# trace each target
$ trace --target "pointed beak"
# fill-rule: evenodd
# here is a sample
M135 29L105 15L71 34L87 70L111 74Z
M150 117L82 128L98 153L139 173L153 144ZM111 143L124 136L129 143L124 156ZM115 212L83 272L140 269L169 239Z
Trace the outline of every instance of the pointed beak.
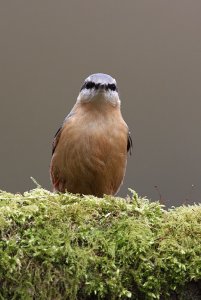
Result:
M104 84L100 84L98 88L98 92L101 93L105 93L106 91L106 85Z

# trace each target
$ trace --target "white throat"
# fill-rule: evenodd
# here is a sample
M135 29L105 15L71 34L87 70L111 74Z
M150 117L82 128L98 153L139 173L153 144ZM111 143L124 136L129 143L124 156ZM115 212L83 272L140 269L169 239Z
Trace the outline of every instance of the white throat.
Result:
M80 92L77 99L77 103L86 103L90 102L99 103L103 103L105 102L112 105L113 106L120 106L121 101L120 100L117 92L115 91L106 91L100 92L89 90L84 90Z

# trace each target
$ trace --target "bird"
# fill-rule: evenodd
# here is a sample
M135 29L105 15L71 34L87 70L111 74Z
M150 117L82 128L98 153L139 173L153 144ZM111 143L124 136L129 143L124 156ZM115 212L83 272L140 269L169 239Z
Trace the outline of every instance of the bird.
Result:
M126 169L128 152L131 154L132 140L128 127L121 114L121 102L118 91L116 80L109 75L101 73L97 73L91 75L86 78L81 88L74 106L71 111L64 120L62 125L55 134L52 145L52 155L50 165L50 175L54 192L69 193L84 195L91 195L102 198L105 195L114 195L118 192L123 181Z

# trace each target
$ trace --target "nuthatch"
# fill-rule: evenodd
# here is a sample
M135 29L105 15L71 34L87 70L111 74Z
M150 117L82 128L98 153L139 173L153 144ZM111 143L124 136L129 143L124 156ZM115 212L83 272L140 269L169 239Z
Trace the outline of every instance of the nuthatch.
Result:
M119 189L124 177L127 161L127 152L131 150L132 142L127 125L122 117L120 109L120 101L116 84L116 80L106 74L99 73L88 76L85 81L81 89L74 107L66 118L54 137L52 151L52 156L50 168L51 179L55 191L63 192L67 191L73 193L90 194L101 198L104 194L112 195L116 194Z

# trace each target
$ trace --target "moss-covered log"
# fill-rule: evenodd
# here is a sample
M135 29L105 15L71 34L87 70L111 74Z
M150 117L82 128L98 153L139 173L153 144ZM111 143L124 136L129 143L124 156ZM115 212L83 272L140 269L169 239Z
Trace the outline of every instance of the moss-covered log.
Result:
M135 191L130 198L124 199L107 196L102 200L91 196L82 197L70 194L55 194L43 189L38 188L23 195L0 192L0 227L1 231L0 252L0 299L58 299L163 299L201 299L199 287L201 276L201 206L197 205L174 208L167 211L157 202L151 202L144 198L139 198Z

